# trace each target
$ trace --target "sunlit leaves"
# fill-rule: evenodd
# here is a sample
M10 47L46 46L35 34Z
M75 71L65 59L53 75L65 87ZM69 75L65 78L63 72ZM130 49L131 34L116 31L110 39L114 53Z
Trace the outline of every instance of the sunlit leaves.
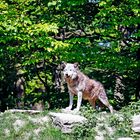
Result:
M56 5L58 1L50 1L52 2L48 2L48 7L53 6L55 6ZM60 1L59 0L59 2L60 2Z
M22 69L26 69L26 75L29 81L27 85L32 88L28 90L28 86L25 92L35 94L34 89L39 87L39 83L32 81L32 77L36 77L35 68L36 65L41 64L42 67L40 71L45 70L41 73L46 74L47 72L48 83L52 83L49 86L53 88L52 81L53 75L51 69L55 70L55 67L63 61L72 62L79 62L84 67L90 65L93 69L86 71L91 72L95 69L105 70L110 72L110 74L115 73L119 74L128 78L135 79L136 75L134 71L138 71L138 64L136 58L136 53L139 47L139 42L137 41L140 35L139 28L139 6L138 8L139 0L130 0L121 1L111 0L102 0L95 4L91 1L83 0L52 0L48 1L42 0L9 0L0 2L0 46L0 59L2 60L0 66L2 72L0 79L6 79L7 75L10 75L15 68L15 64L19 63ZM12 71L7 68L11 67ZM13 76L14 79L17 76ZM47 68L42 66L47 66ZM105 72L104 76L106 76Z
M41 31L48 32L58 33L58 27L56 23L49 24L47 23L43 24L39 23L40 24L35 25L35 28L37 28Z
M6 10L8 7L8 3L7 5L4 1L0 0L0 10Z

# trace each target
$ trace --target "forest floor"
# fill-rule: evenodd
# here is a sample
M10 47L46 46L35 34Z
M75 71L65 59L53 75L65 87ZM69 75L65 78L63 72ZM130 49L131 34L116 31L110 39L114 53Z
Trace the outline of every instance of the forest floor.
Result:
M0 140L73 140L77 139L82 140L91 140L89 139L95 140L93 139L99 140L97 139L106 140L116 140L123 137L128 138L134 139L135 140L140 139L140 133L135 133L132 129L132 117L137 114L137 115L140 114L140 102L136 102L138 103L133 103L127 107L125 107L121 110L120 111L113 114L108 113L104 112L98 112L92 109L88 106L89 107L83 107L81 113L81 115L87 118L89 122L74 129L76 130L71 134L66 134L62 133L59 129L53 126L52 125L50 119L48 115L48 111L44 111L40 113L36 114L22 113L20 112L14 113L7 111L4 113L0 113Z

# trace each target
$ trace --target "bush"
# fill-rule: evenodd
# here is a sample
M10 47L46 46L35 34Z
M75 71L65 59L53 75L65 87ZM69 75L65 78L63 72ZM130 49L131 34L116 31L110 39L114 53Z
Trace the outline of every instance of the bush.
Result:
M103 136L105 139L110 140L110 139L115 140L121 137L131 137L136 139L140 138L139 134L135 133L131 128L132 120L132 116L135 114L139 114L140 112L140 101L136 102L131 103L128 107L126 107L122 108L119 112L115 112L114 114L107 113L102 111L103 112L99 112L95 110L89 105L85 106L81 108L81 115L85 116L88 120L86 124L80 125L77 127L76 127L74 132L73 135L75 139L79 139L90 140L90 139L94 140L96 136Z
M85 139L89 140L91 139L93 140L95 136L95 132L94 128L95 128L97 121L96 123L96 119L97 115L96 116L97 111L92 108L92 105L91 107L88 103L86 106L81 107L81 115L82 115L88 119L87 123L86 123L82 125L78 125L75 129L73 135L75 139L80 139L80 140L82 139L87 140Z

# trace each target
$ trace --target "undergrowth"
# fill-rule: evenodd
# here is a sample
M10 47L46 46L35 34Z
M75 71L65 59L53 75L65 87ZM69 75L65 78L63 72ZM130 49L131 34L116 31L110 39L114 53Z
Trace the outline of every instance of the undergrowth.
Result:
M131 129L132 125L132 117L135 115L140 114L140 101L136 102L133 102L129 105L128 106L123 108L119 111L112 114L104 112L99 112L95 110L89 105L85 106L81 108L81 115L85 116L88 120L86 124L80 125L79 126L75 128L75 130L73 134L74 138L77 139L82 140L80 139L89 140L94 140L97 136L102 137L102 136L107 140L115 140L121 137L130 137L136 139L140 139L140 134L136 133Z
M131 129L132 125L132 117L135 115L140 114L140 101L136 102L132 102L129 106L123 108L119 111L112 114L108 112L104 111L99 111L95 110L89 105L88 105L81 107L81 115L87 118L87 122L85 124L75 127L73 133L69 134L64 134L58 129L52 126L53 125L49 122L43 123L39 123L32 121L38 118L47 116L48 115L48 111L37 115L33 115L18 113L14 113L16 114L5 112L7 113L1 113L0 116L0 140L32 140L93 140L97 138L98 137L104 137L105 140L116 140L121 137L129 137L134 138L134 140L140 139L140 134L136 133ZM17 124L17 119L19 122ZM18 124L19 123L23 124L22 125Z
M62 134L59 130L51 125L50 122L43 123L41 122L33 121L36 120L38 118L40 118L46 116L46 113L35 115L24 114L18 113L13 114L8 112L6 113L0 114L0 140L69 140L66 135ZM18 119L19 123L16 124L16 123ZM20 124L21 122L21 126Z

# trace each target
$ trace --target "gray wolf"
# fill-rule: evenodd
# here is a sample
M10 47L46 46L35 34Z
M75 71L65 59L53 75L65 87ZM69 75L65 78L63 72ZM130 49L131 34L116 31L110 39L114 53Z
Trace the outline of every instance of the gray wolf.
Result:
M108 107L111 113L113 113L113 108L110 104L107 97L105 90L102 84L99 82L95 80L91 79L80 71L79 68L78 63L73 63L75 64L63 62L62 64L63 70L64 78L67 84L69 92L69 96L70 100L69 101L69 106L65 109L67 110L71 110L73 105L73 96L76 95L78 96L77 103L77 105L74 111L79 111L81 106L82 98L89 101L91 105L95 108L95 104L97 99L101 101L104 105Z

